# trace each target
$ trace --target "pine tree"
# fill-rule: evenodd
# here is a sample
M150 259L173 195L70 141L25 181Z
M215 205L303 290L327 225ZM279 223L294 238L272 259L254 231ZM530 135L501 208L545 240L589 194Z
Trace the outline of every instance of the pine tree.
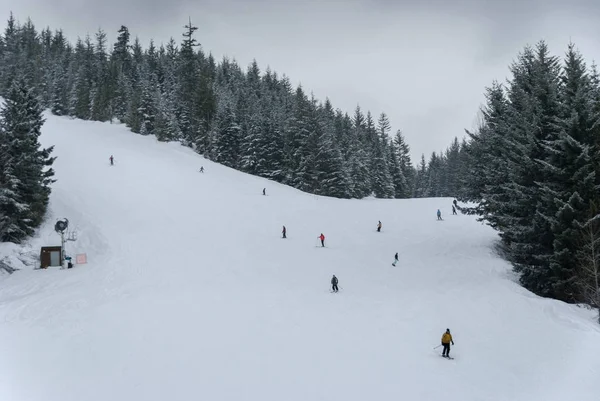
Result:
M390 146L390 150L388 153L388 164L390 167L390 173L392 178L392 182L394 186L394 198L406 198L410 197L410 192L407 181L404 175L400 160L398 156L399 152L394 142L391 142L389 146Z
M327 99L325 105L318 110L319 128L320 135L318 139L318 149L315 158L314 163L316 174L317 187L315 193L327 196L342 198L348 197L348 179L347 174L344 168L344 163L340 149L335 141L334 112L330 102Z
M544 203L550 204L555 212L551 227L554 238L553 243L553 254L550 260L550 267L552 278L552 297L573 301L577 301L577 293L575 272L577 268L576 254L578 246L578 234L588 217L588 202L596 197L595 163L593 157L593 149L595 138L600 132L597 127L600 119L600 115L594 109L592 86L582 58L571 43L568 51L562 81L562 109L559 115L562 119L560 131L554 139L546 142L548 153L545 165L551 176L552 187L546 184L541 188L544 198Z
M237 167L239 154L240 132L241 130L235 110L231 104L222 104L216 116L211 134L211 149L210 156L212 160L230 167Z
M4 216L1 224L4 232L1 241L19 242L32 233L41 223L47 208L50 191L50 184L55 181L51 177L55 174L50 167L55 159L50 157L53 147L41 149L38 141L44 121L41 106L32 92L26 87L25 80L21 78L14 82L5 100L5 107L0 113L0 124L1 134L0 149L2 168L0 179L0 215Z
M178 118L184 141L189 144L195 142L195 137L198 127L197 109L199 104L197 89L199 85L199 67L198 58L194 49L200 45L193 36L198 28L191 24L191 18L189 22L185 27L184 37L179 54L178 70L177 73L179 81L178 92L178 101L180 105L180 110Z
M4 39L2 51L2 63L0 63L0 84L1 93L4 94L8 91L18 73L19 65L18 61L20 57L19 30L20 28L11 11L4 34Z
M130 51L131 47L130 42L130 34L127 26L121 26L117 40L113 47L113 51L110 60L110 73L108 81L109 91L114 94L111 102L110 111L111 116L115 116L121 121L125 121L129 106L129 102L132 91L131 77L132 69L132 57Z
M74 61L76 65L75 81L71 89L70 98L70 105L69 114L81 119L89 119L91 115L93 93L92 92L93 47L87 37L86 44L79 39L77 42Z
M286 174L285 183L294 187L305 191L309 191L313 188L315 183L314 170L314 157L317 147L317 133L315 132L314 115L311 102L309 101L301 87L297 87L292 114L288 119L285 130L286 130L284 149L285 149L286 161L285 160Z
M543 162L547 159L548 153L544 142L556 140L560 130L558 118L560 109L559 96L559 85L560 71L557 58L549 55L545 42L540 42L534 50L526 49L519 63L513 68L515 79L509 90L511 131L511 140L519 144L521 148L513 151L509 168L513 177L507 187L509 196L503 207L509 212L501 221L503 226L507 227L502 234L504 242L510 246L510 256L517 272L521 273L520 280L528 288L539 294L547 296L552 294L552 274L550 266L554 238L551 227L556 221L556 205L543 201L542 187L545 192L558 190L552 173Z
M372 166L371 168L373 192L377 198L390 198L394 197L395 193L392 176L388 164L389 159L388 138L391 127L386 114L382 113L379 118L376 135L371 134L372 130L369 123L367 129L371 138L372 146ZM368 114L368 121L371 114Z
M456 197L460 189L460 184L459 180L460 174L460 145L457 137L455 137L450 147L447 149L445 157L445 164L444 171L446 174L447 181L444 195L449 196Z
M427 169L427 165L424 154L422 153L420 163L417 169L415 180L414 193L414 197L419 198L428 197L428 182L427 177L428 173Z
M412 164L410 153L410 147L406 141L401 131L399 129L393 139L398 159L399 166L401 170L402 175L406 181L406 190L397 192L397 196L403 198L409 198L413 195L415 183L415 170Z
M94 51L94 58L92 63L93 69L93 94L91 114L91 119L97 121L107 121L112 119L110 107L110 101L113 94L113 89L110 82L110 74L108 62L108 56L106 46L106 33L100 29L96 34L96 43Z
M352 121L352 125L349 135L350 138L349 143L347 161L347 167L349 178L349 192L351 197L358 198L363 198L372 195L372 185L370 148L366 138L366 119L359 106L356 107Z

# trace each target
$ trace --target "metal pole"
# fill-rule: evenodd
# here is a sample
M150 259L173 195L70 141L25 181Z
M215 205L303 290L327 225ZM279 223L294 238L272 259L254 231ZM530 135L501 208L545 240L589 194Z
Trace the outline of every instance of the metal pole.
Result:
M65 256L65 245L64 232L61 232L61 268L64 264Z

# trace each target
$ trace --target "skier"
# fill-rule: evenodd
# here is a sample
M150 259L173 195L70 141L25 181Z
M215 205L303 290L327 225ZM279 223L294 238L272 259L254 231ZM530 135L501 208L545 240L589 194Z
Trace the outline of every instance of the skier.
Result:
M332 291L334 292L338 292L338 280L336 276L334 274L331 280L332 287Z
M320 233L322 234L318 237L321 241L322 247L324 247L324 243L325 237L323 233Z
M263 188L263 195L266 195L266 188Z
M396 251L395 258L395 259L393 263L391 264L394 266L396 266L396 264L398 261L398 254Z
M382 225L381 221L379 221L377 227L377 231L380 232Z
M452 209L453 215L457 215L456 209L454 205L452 205Z
M199 172L204 173L204 169L202 165L199 171Z
M437 219L439 220L443 220L441 216L441 212L438 208L437 213Z
M445 357L449 358L450 347L450 343L454 344L452 336L450 333L450 329L447 329L445 333L442 335L441 342L442 346L444 347L443 350L442 356Z
M109 159L110 161L111 166L114 165L114 159L112 154Z
M286 235L286 228L284 225L283 227L282 233L283 237L281 238L287 238Z

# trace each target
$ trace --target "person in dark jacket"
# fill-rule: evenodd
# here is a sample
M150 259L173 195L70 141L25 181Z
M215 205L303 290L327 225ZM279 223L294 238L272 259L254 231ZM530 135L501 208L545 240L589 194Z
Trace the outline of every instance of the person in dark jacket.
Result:
M266 188L263 188L263 195L266 195Z
M398 261L398 253L395 254L395 259L393 263L391 264L394 266L396 266L396 264Z
M453 202L456 207L457 205L457 200L455 199L454 198Z
M199 171L199 172L204 173L204 168L202 165Z
M283 227L282 233L283 237L281 238L287 238L286 235L286 228L284 225Z
M381 221L379 221L377 227L377 231L380 232L382 227L382 225Z
M336 276L334 274L331 280L332 288L333 292L338 292L338 280Z
M451 334L450 333L450 329L447 329L445 333L442 335L441 342L442 346L444 347L443 350L442 356L447 357L449 357L450 347L450 342L453 346L454 344L453 339Z
M442 218L440 209L438 209L437 212L437 219L439 220L443 220Z
M113 165L114 165L114 158L112 154L109 159L110 160L110 164Z
M454 205L452 205L452 209L453 215L457 215L456 209Z

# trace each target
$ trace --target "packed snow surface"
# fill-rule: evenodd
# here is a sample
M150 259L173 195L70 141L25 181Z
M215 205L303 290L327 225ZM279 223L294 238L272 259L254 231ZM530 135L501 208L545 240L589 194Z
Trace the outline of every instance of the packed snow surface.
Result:
M48 115L41 140L44 146L55 145L57 182L53 186L49 220L28 246L37 252L39 246L61 244L52 227L58 218L68 218L79 239L66 245L69 254L87 253L88 263L65 269L34 270L30 267L0 278L0 401L211 400L361 401L370 400L483 400L599 401L597 385L600 374L600 329L591 310L535 296L517 285L508 265L493 252L497 233L469 216L451 214L451 199L387 200L341 200L311 195L210 162L185 147L130 133L124 126L80 121ZM438 345L446 327L454 335L453 360L442 359ZM339 278L340 293L329 293L332 274ZM436 221L436 209L441 208L445 221ZM391 266L395 252L400 253L398 266ZM322 233L326 236L324 249L316 238ZM287 227L287 239L280 238L283 224ZM376 232L377 221L383 221L382 233ZM114 155L115 165L109 166L109 155Z

